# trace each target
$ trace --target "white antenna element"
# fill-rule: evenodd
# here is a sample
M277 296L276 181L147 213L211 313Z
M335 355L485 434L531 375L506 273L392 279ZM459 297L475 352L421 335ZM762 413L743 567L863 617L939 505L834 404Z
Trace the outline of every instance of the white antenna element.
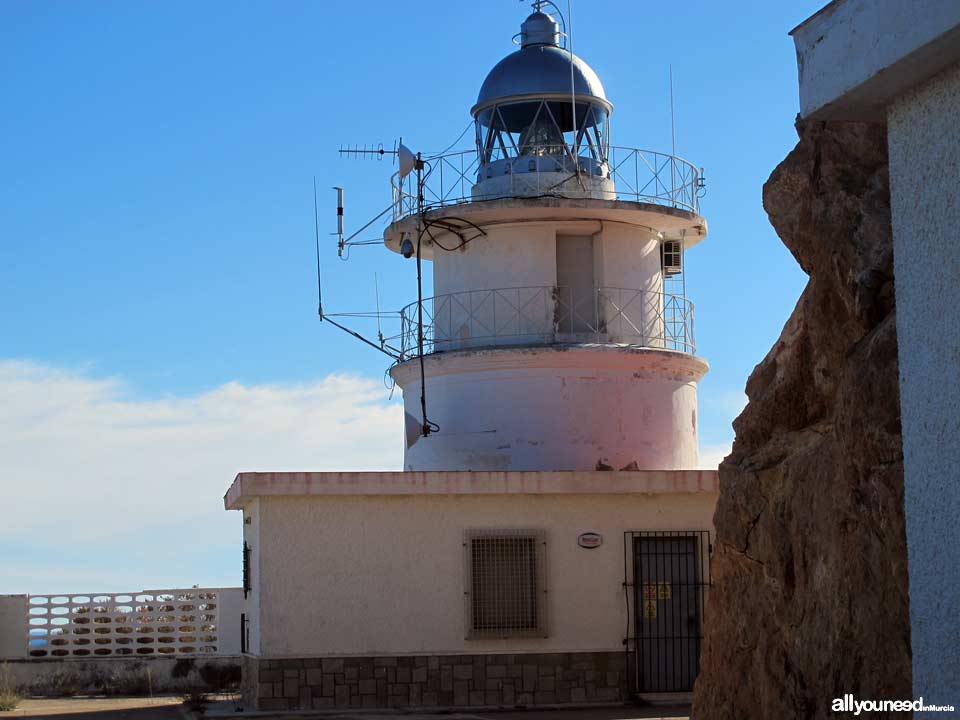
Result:
M413 152L401 142L397 151L399 160L399 178L402 179L408 175L416 168L417 158Z
M344 191L342 187L333 187L337 192L337 208L338 226L337 235L342 239L344 231Z

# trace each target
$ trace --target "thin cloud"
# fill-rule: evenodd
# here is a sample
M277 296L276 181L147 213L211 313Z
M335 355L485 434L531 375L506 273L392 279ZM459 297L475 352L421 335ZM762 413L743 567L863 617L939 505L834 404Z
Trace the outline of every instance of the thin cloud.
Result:
M9 549L0 569L0 592L24 592L24 587L9 587L4 575L26 584L32 576L48 587L50 562L57 549L85 565L98 563L94 558L125 557L132 562L145 558L201 557L217 546L234 545L240 536L238 514L224 512L221 498L238 470L394 470L402 468L402 409L399 403L388 401L381 380L349 375L330 375L316 382L294 385L246 385L234 381L204 393L141 400L120 378L94 378L80 372L23 361L1 361L0 366L0 479L6 512L0 524L0 543ZM190 568L192 579L204 568ZM113 576L115 569L104 567L105 576Z

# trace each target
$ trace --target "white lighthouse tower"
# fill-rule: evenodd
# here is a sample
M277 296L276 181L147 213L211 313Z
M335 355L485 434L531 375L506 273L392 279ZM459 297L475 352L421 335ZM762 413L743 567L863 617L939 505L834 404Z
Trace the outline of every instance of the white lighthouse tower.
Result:
M406 420L404 471L240 472L226 494L225 506L244 515L243 696L249 707L270 711L345 708L509 709L675 697L691 692L699 669L719 480L717 471L697 470L697 385L708 365L695 356L692 306L684 295L684 253L707 234L697 206L702 180L695 167L669 154L611 146L609 120L613 107L597 74L561 44L566 32L536 1L517 38L520 48L492 68L475 103L476 148L440 156L418 157L401 145L385 244L417 269L418 298L400 312L402 329L395 337L378 336L379 348L396 360L389 373L403 391ZM432 268L434 297L423 297L423 273ZM321 312L321 318L371 344L378 344ZM344 151L352 155L387 154L381 148ZM343 251L367 226L338 244Z
M486 77L472 111L476 126L476 150L423 160L418 173L396 176L394 220L384 234L388 248L432 262L434 295L404 308L401 360L390 372L403 392L406 416L405 470L540 470L678 470L698 467L697 384L709 366L694 354L693 311L683 283L683 253L706 236L706 222L697 209L702 179L695 166L670 155L610 145L611 106L598 75L582 60L560 46L563 35L557 21L537 4L516 38L521 48L501 60Z

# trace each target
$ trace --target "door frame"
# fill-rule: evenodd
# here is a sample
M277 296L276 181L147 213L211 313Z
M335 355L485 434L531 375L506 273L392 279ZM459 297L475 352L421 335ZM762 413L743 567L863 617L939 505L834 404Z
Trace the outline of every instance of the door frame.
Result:
M663 693L691 692L699 669L699 656L703 642L704 619L707 597L712 583L710 565L713 550L711 530L675 530L671 531L624 531L624 595L627 612L627 632L624 642L627 670L630 680L632 692L636 695ZM650 578L636 578L636 570L638 562L637 549L644 540L668 540L672 538L693 540L695 571L694 582L687 586L687 591L692 593L699 622L695 632L667 640L683 642L686 649L695 660L692 673L680 673L680 679L661 676L655 678L644 678L643 656L645 648L663 642L664 638L645 637L643 618L643 584L649 584Z

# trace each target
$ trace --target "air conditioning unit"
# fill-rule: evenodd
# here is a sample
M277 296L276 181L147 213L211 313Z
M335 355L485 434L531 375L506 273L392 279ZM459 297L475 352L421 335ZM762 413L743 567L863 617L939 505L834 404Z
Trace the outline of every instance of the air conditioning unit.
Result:
M662 271L665 276L673 276L682 273L682 245L681 241L673 240L664 240L661 244L661 261Z

